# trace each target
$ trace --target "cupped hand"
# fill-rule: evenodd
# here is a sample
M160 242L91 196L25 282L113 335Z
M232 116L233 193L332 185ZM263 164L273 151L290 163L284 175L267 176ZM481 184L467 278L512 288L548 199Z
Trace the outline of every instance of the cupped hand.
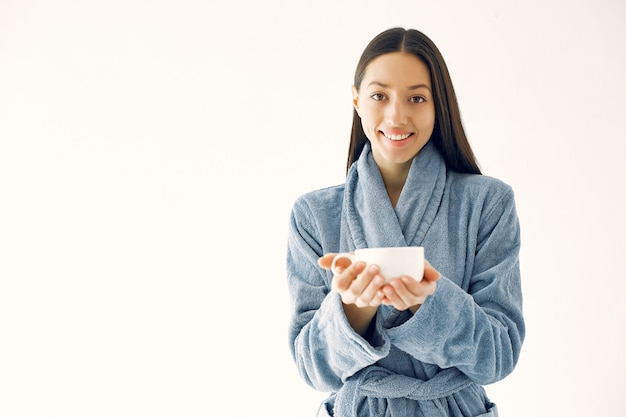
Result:
M340 274L334 276L332 282L332 289L339 293L344 304L354 304L358 307L376 307L382 304L390 305L399 310L410 309L414 314L430 295L434 294L436 287L436 282L440 277L440 273L425 259L423 280L418 281L411 277L407 276L393 278L385 284L385 278L379 274L378 266L370 265L366 270L364 262L356 262L344 268ZM323 269L329 269L336 254L329 253L319 258L318 263Z
M382 302L385 296L382 290L386 280L379 273L379 268L375 265L370 265L367 269L365 263L358 261L350 264L349 260L346 264L337 266L341 273L333 276L332 283L332 290L339 293L344 304L353 304L360 308L367 307L378 307ZM330 269L333 260L336 255L335 253L329 253L319 258L318 263L323 269Z
M411 277L405 276L391 279L389 283L381 289L385 295L381 303L390 305L399 310L403 310L410 309L414 314L425 301L426 298L434 293L436 289L436 282L440 277L440 273L425 259L424 266L424 274L422 280L418 281Z

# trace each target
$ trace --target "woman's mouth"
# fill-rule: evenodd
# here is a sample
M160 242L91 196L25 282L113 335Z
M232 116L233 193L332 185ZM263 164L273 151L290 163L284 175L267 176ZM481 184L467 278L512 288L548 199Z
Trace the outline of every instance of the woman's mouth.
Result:
M404 140L408 138L412 135L412 133L394 134L384 132L380 131L385 137L386 138L393 141L400 141Z

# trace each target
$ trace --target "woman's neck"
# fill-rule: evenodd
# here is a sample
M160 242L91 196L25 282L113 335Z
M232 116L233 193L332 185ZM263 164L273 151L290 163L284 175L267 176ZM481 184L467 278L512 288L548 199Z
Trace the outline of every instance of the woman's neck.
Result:
M410 164L406 165L396 165L392 167L379 167L386 189L392 205L394 207L396 206L405 183L410 169Z

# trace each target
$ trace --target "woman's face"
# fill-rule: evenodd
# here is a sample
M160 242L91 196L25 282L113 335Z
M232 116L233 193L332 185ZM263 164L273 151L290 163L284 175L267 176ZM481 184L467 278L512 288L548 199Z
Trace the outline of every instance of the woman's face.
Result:
M430 73L426 65L412 53L394 52L381 55L369 63L359 88L353 87L353 102L362 124L365 133L371 144L374 159L379 167L390 169L405 168L429 140L433 131L435 122L435 112Z

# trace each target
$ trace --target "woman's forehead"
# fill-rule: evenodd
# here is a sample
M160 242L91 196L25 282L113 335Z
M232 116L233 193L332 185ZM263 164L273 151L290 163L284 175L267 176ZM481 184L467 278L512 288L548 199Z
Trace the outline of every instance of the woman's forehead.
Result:
M427 66L423 61L413 54L401 52L394 52L381 55L374 59L367 65L361 85L367 87L371 85L376 85L386 88L402 88L413 89L417 86L423 85L430 86L431 82L430 72Z

